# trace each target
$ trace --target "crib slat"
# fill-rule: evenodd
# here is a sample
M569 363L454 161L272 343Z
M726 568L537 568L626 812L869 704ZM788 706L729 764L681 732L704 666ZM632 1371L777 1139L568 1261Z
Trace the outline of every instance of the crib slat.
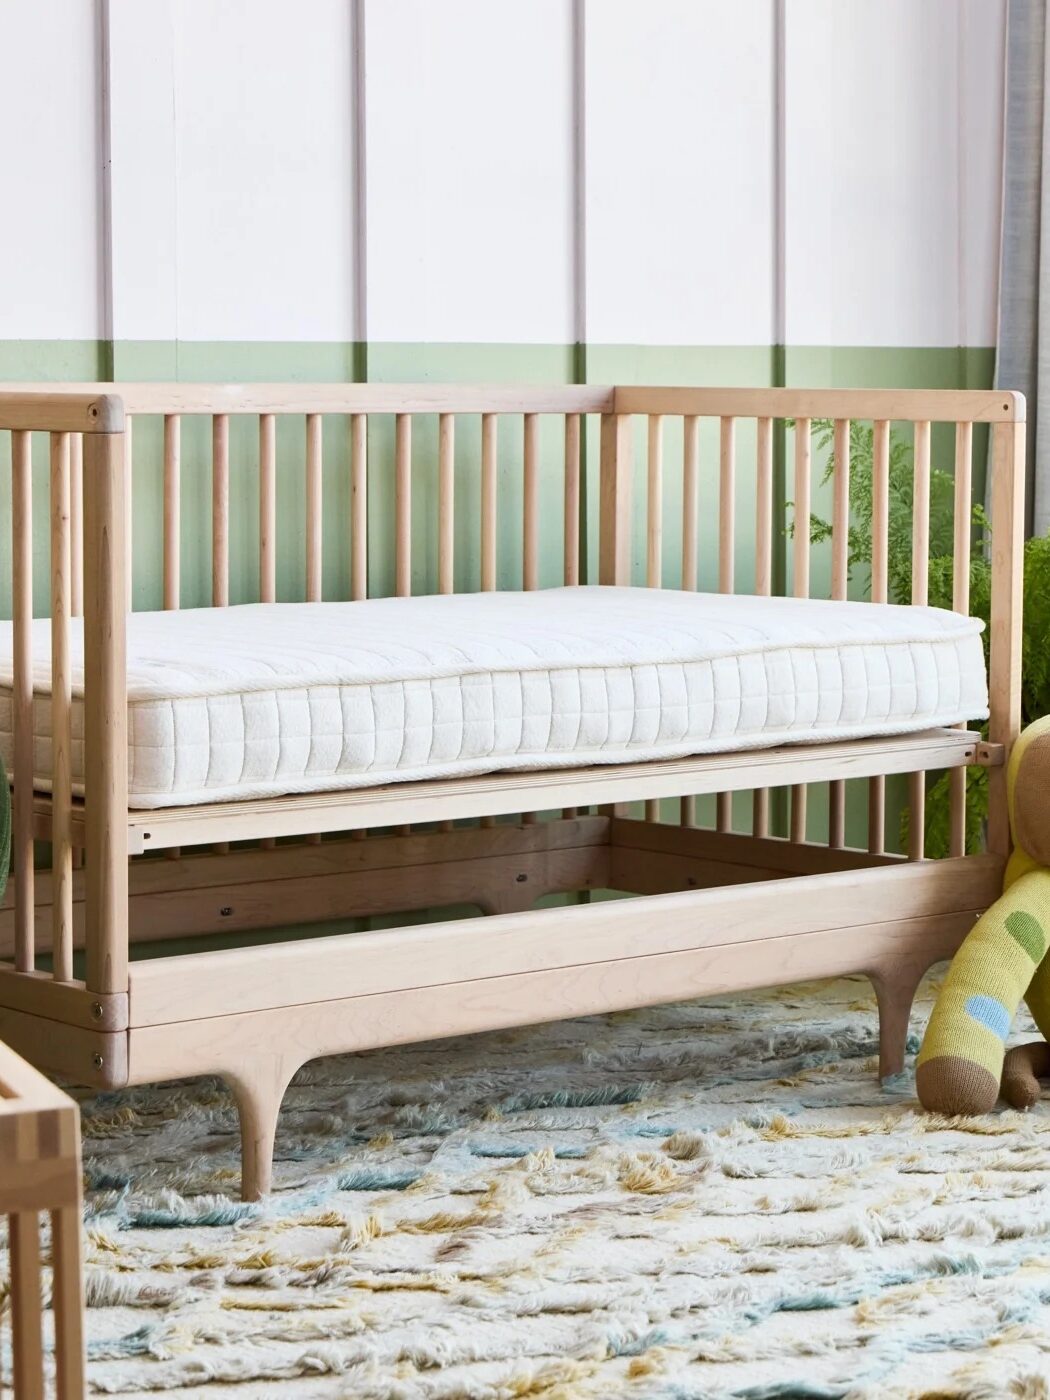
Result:
M312 602L321 601L323 589L322 575L323 557L322 530L323 448L322 430L323 420L321 415L315 413L306 415L306 600Z
M13 865L15 885L15 964L18 971L32 971L35 964L33 805L33 696L31 626L33 613L31 433L12 431L12 549L13 665L12 712L13 737Z
M538 435L539 418L537 414L527 412L524 416L524 435L523 448L524 460L523 493L523 588L527 591L536 589L538 585L539 478Z
M971 518L972 482L972 423L961 422L956 425L954 479L954 533L953 610L968 615L970 608L970 569L972 530ZM966 853L966 802L967 768L951 769L949 777L950 832L949 855L957 857Z
M71 558L71 616L80 617L83 613L83 434L72 434L70 440L70 536Z
M876 420L873 425L873 488L872 521L871 599L872 603L886 603L888 599L889 462L890 456L890 423L885 420ZM876 777L869 780L868 829L868 849L872 854L882 854L885 849L885 778Z
M163 439L163 606L165 610L176 610L180 607L181 523L181 416L167 414L164 418Z
M810 418L797 418L795 424L793 572L793 593L796 598L808 598L810 591L810 537L812 453L811 422ZM808 789L806 785L797 785L791 788L791 818L790 837L795 844L806 840Z
M770 596L772 591L773 570L773 420L769 417L762 417L756 420L756 476L755 593L759 596ZM752 795L752 831L755 836L764 837L768 835L770 802L768 789L756 789Z
M276 601L276 422L274 414L261 414L259 419L259 602L272 603Z
M438 531L439 571L439 593L446 594L454 593L454 480L455 418L450 412L439 415L439 527Z
M663 485L663 436L664 420L662 415L653 414L648 416L647 464L647 588L658 588L662 586Z
M482 414L481 427L481 448L482 452L481 479L481 591L494 591L496 586L497 480L497 436L498 420L496 414Z
M212 420L212 606L227 607L229 600L229 417L224 414L215 414Z
M734 592L735 545L735 418L722 416L720 423L719 525L719 593L730 593Z
M43 1395L44 1357L42 1335L41 1262L38 1213L31 1211L21 1211L8 1216L11 1310L13 1396L35 1400Z
M70 434L53 432L50 437L52 674L51 679L52 762L53 974L56 981L67 982L73 979L72 800L71 722L72 688L69 627L71 594L70 581Z
M364 600L368 591L367 575L367 416L363 414L352 414L350 421L351 474L351 600Z
M396 419L395 448L395 511L396 533L395 549L396 595L400 597L411 596L411 446L412 420L409 414L397 414Z
M917 421L913 429L912 604L924 607L928 602L928 568L930 533L930 478L931 426L928 421ZM924 854L925 802L925 775L920 772L909 775L909 830L908 857L912 860L922 859Z
M581 465L581 414L569 413L565 417L564 540L564 582L566 586L577 586L580 582Z
M849 543L850 449L850 420L840 419L835 421L834 428L832 543L832 599L846 600L848 587ZM841 850L845 845L845 815L846 789L844 780L834 780L829 785L829 846Z
M126 464L126 486L124 511L125 519L125 566L126 588L126 611L130 613L133 609L133 421L131 415L126 414L124 435L123 439Z
M695 591L698 585L699 447L700 418L695 415L688 415L683 420L683 495L682 518L682 569L681 588L686 591Z

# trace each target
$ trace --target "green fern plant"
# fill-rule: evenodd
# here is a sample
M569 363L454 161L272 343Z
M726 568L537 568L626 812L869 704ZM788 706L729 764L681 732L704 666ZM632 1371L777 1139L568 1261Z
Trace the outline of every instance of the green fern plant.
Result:
M1022 722L1026 724L1050 711L1050 534L1027 540L1024 553L1024 610L1022 668ZM891 601L907 602L911 595L913 494L913 456L910 444L894 436L890 446L889 497L888 581ZM848 546L850 576L869 567L872 555L873 429L862 424L850 423L850 481L851 515ZM931 473L930 508L929 605L951 609L954 583L954 479L951 473L935 467ZM970 564L970 612L985 621L984 641L987 658L992 574L986 550L992 527L982 505L972 506L973 547ZM926 848L931 856L947 855L949 848L949 776L943 773L927 793ZM979 849L987 808L987 769L976 767L967 769L967 846L971 852ZM830 420L814 420L812 427L815 446L829 458L823 482L832 480L834 423ZM810 539L818 544L831 538L831 523L813 514L810 521ZM906 846L908 813L902 818L902 841Z

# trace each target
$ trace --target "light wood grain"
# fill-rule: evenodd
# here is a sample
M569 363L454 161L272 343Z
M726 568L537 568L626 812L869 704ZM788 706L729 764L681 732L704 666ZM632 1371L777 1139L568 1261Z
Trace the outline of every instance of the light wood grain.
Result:
M455 417L450 414L442 414L439 419L438 502L438 591L444 595L454 592L454 535L455 513Z
M683 490L682 513L682 559L681 588L687 591L695 591L698 586L699 554L698 547L699 499L699 456L700 420L694 414L683 418Z
M564 488L564 556L563 579L566 586L575 586L581 584L580 559L581 510L582 496L582 422L580 413L570 413L565 415Z
M886 603L888 599L889 462L890 458L890 423L886 420L876 420L873 426L873 490L872 513L872 550L870 596L873 603ZM885 849L885 784L882 777L875 777L869 787L868 816L868 843L870 852L879 853Z
M12 1305L11 1317L14 1396L19 1400L45 1400L42 1336L41 1263L38 1216L35 1212L23 1211L10 1214L8 1222Z
M991 476L992 537L991 542L992 586L990 628L989 703L990 707L989 740L1002 746L1007 762L1021 725L1021 668L1025 471L1025 432L1023 424L996 424L992 429ZM1011 845L1005 766L989 768L988 850L1005 856Z
M523 461L523 590L528 591L537 589L539 581L539 513L540 509L539 486L539 417L534 413L525 413L524 418Z
M662 587L663 539L663 435L664 421L661 415L653 415L648 418L647 439L647 527L646 582L649 589Z
M181 540L181 418L177 415L166 415L164 419L163 440L163 607L167 610L177 610L180 606Z
M833 488L831 597L836 600L846 600L848 593L850 543L849 539L850 517L850 422L844 419L836 419L833 430ZM838 850L845 845L846 792L844 783L837 781L829 785L828 845Z
M1024 396L1005 390L901 390L897 389L709 388L617 386L613 393L614 411L619 414L649 414L717 416L791 418L843 418L857 420L914 421L928 418L940 422L1009 422L1025 420Z
M83 613L83 434L70 434L70 608L72 617L81 617Z
M323 484L323 419L319 413L311 413L306 416L305 468L306 474L306 598L308 602L322 601L323 546L322 542Z
M395 592L398 597L410 597L412 576L412 543L411 534L412 512L412 419L408 413L399 413L396 417L395 440Z
M52 945L54 975L57 981L69 982L73 976L72 874L73 870L72 826L72 675L70 651L70 435L52 433L50 440L51 649L52 855L52 867L55 884Z
M124 526L125 592L125 608L128 613L132 612L134 607L134 513L133 508L134 480L133 420L130 414L126 416L123 437L123 449L125 461Z
M966 615L970 609L970 580L972 537L972 424L959 422L956 426L954 468L954 515L953 610ZM949 851L952 856L962 856L966 848L966 801L967 773L952 771L949 776L949 795L950 817Z
M482 414L481 427L481 474L480 549L481 591L492 591L496 589L497 551L497 489L498 417L493 413Z
M33 700L31 627L33 612L33 548L31 434L26 431L12 432L12 511L13 683L12 687L13 769L12 853L16 908L15 963L19 971L32 971L35 961L33 806Z
M718 587L720 593L730 593L734 592L735 568L735 482L736 466L735 443L735 419L723 416L720 421L719 510L719 564Z
M277 529L276 518L276 420L274 414L261 414L259 420L259 598L262 603L272 603L276 601Z
M632 483L631 440L631 420L625 416L606 414L601 419L599 524L599 582L606 585L628 585L631 580L631 488Z
M757 420L756 463L756 525L755 548L755 592L760 596L770 596L772 589L773 493L773 419L764 415Z
M227 606L229 601L229 420L225 414L216 414L212 421L212 606Z
M368 596L368 557L367 416L357 412L350 419L351 489L351 599L360 601Z

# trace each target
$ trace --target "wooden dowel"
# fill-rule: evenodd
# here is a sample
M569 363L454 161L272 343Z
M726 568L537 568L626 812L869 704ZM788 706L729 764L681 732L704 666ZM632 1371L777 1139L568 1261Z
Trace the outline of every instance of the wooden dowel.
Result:
M648 417L647 498L647 588L658 588L662 586L663 481L663 431L664 421L662 416L654 414Z
M720 423L719 525L719 593L730 593L734 592L735 558L735 418L722 416Z
M274 414L261 414L259 420L259 601L273 604L276 600L276 422Z
M367 542L367 418L365 414L352 414L350 421L351 478L351 600L364 600L368 593L367 570L368 561Z
M955 445L953 607L956 612L967 615L970 609L970 569L972 538L972 424L960 422L956 426ZM950 856L962 856L966 849L966 808L967 768L959 767L950 770L949 781L950 829L949 852Z
M694 414L683 418L683 495L682 518L682 569L681 588L687 591L695 591L698 585L699 451L700 418Z
M920 771L908 774L909 827L908 860L922 860L924 856L925 806L925 773Z
M496 587L497 477L497 434L498 420L496 414L483 414L481 422L481 448L482 452L481 475L481 591L493 591Z
M538 587L539 519L539 469L538 436L539 419L537 414L528 413L524 415L523 452L524 456L523 479L523 589L530 592Z
M833 510L832 523L832 599L846 600L848 585L849 553L850 448L850 420L840 420L834 423Z
M729 792L722 792L717 794L716 801L716 829L720 832L730 832L732 828L732 810L733 794Z
M581 467L581 414L571 413L565 416L564 541L564 583L568 586L577 586L580 582Z
M930 542L931 426L929 421L914 423L913 523L912 530L912 604L918 606L926 606L928 602L928 567Z
M70 436L66 433L52 433L50 439L51 571L51 693L53 932L53 975L56 981L68 982L73 980L72 723L72 683L70 649Z
M680 798L679 809L679 824L688 827L694 826L696 821L696 800L694 795L688 795Z
M322 500L323 496L323 420L320 414L313 413L306 416L306 601L311 602L321 601L323 592Z
M808 598L810 590L810 539L812 450L811 445L811 420L807 418L798 418L795 424L794 522L793 553L793 590L795 598Z
M808 804L808 786L804 784L797 784L790 789L791 793L790 838L793 843L800 843L806 840Z
M829 783L829 830L828 845L834 849L842 849L845 845L845 782L841 780L835 780Z
M126 463L126 487L124 495L126 610L129 614L133 610L133 587L134 583L133 562L134 555L133 544L133 427L131 415L126 415L123 439L123 447Z
M455 458L455 418L450 412L439 415L439 519L438 523L439 593L450 594L454 592L454 480Z
M395 520L396 530L395 549L396 593L400 598L411 595L411 446L412 424L411 415L399 413L396 417L395 452Z
M119 586L124 566L124 538L119 528L126 485L120 435L90 434L85 440L85 635L93 640L85 656L84 681L85 784L87 889L85 914L86 984L89 992L127 992L128 983L128 807L126 623Z
M757 837L764 837L768 835L769 825L770 793L768 788L754 789L752 807L752 834Z
M229 601L229 420L226 414L215 414L212 422L212 606L227 606Z
M78 1204L50 1211L53 1273L52 1300L55 1334L55 1400L81 1400L84 1395L84 1282L81 1245L81 1212Z
M166 415L164 419L163 440L163 539L162 543L163 561L163 606L165 610L177 610L180 606L181 522L181 419L179 415Z
M644 815L645 822L660 822L660 800L650 799L645 802Z
M772 590L773 570L773 420L769 416L757 419L756 466L756 531L755 592L760 596L770 596Z
M70 438L70 483L71 617L81 617L83 613L83 434L72 434Z
M33 612L33 563L31 433L15 430L11 435L12 446L13 670L12 709L13 731L13 863L15 886L15 964L18 971L33 971L35 964L35 915L33 821L33 693L31 628Z
M889 464L890 458L890 422L876 419L873 426L873 487L872 522L871 600L875 603L886 603L888 599ZM869 779L869 852L881 855L885 849L885 780L882 776Z
M34 1211L21 1211L8 1216L12 1350L12 1372L13 1396L20 1400L42 1400L44 1371L42 1329L41 1267L38 1214Z

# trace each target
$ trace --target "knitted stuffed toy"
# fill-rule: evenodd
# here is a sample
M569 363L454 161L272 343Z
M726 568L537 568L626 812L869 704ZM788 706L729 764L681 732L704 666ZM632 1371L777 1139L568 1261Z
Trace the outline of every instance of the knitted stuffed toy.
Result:
M934 1008L917 1061L917 1093L924 1108L948 1115L985 1113L994 1107L1000 1092L1015 1108L1028 1108L1039 1098L1039 1077L1050 1074L1050 1045L1038 1041L1014 1048L1004 1057L1004 1043L1020 1001L1023 996L1042 1035L1050 1041L1050 874L1050 719L1049 715L1027 727L1012 750L1007 778L1008 801L1015 848L1006 866L1003 896L979 919L956 954Z

